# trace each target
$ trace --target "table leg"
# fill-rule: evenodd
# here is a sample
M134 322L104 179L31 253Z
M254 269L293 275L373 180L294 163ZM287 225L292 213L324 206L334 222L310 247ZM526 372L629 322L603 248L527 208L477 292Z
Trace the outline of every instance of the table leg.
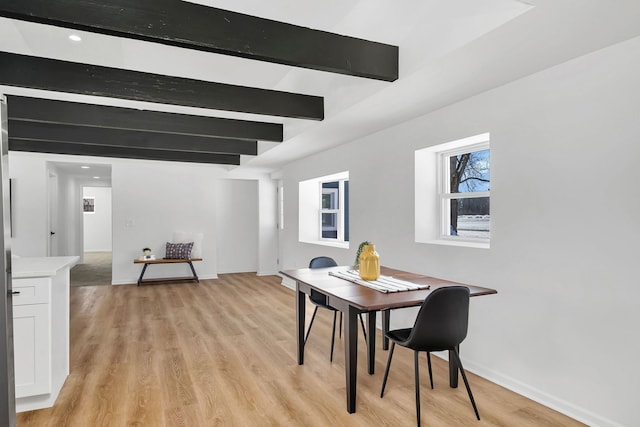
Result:
M199 283L199 279L197 275L194 267L191 261L188 261L188 263L191 269L193 276L197 283Z
M376 324L376 312L372 311L367 313L367 360L368 372L371 376L375 371L375 358Z
M458 365L454 354L450 349L449 354L449 366L450 388L458 388ZM459 352L459 346L457 346L458 354Z
M386 334L389 330L390 326L390 311L390 309L382 310L382 346L383 350L388 350L389 348L389 340L386 336Z
M296 331L297 343L298 365L302 365L304 362L304 340L305 318L305 309L306 297L304 292L300 291L298 283L296 283Z
M356 392L357 370L358 313L357 310L349 305L347 313L345 312L344 332L345 342L345 361L346 387L347 409L348 413L356 413Z
M142 282L144 274L149 264L145 263L142 270L137 283L137 287L138 285L139 287Z

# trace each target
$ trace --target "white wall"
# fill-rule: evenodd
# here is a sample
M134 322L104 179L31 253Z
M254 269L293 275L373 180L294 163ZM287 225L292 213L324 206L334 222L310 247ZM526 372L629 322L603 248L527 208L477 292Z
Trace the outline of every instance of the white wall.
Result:
M14 178L15 226L16 236L12 241L14 253L24 256L46 256L48 239L47 218L47 162L111 164L113 243L113 284L128 284L137 282L141 267L132 263L133 259L141 255L141 248L150 246L157 256L164 257L165 243L171 240L174 231L204 233L203 260L195 265L200 278L217 278L219 242L224 250L244 254L244 265L223 264L224 271L256 271L258 267L269 273L277 272L277 243L275 215L268 203L257 201L269 196L269 188L276 186L269 177L262 173L234 170L225 166L130 160L11 152L9 158L10 177ZM81 204L82 186L89 184L60 174L59 178L61 254L81 255L83 239L77 231L82 221ZM247 215L231 215L225 223L230 229L250 227L253 251L247 251L246 245L229 240L218 240L216 236L218 209L224 209L217 196L218 180L228 180L231 184L222 186L231 198L226 203L252 204L253 208L247 211ZM147 277L175 275L184 276L189 272L186 265L164 265L148 269ZM248 187L233 184L237 180L252 182ZM264 215L257 210L265 208ZM258 184L262 190L257 194ZM271 206L275 205L275 194Z
M82 204L82 195L81 190L78 186L76 179L60 170L56 170L58 187L57 194L58 200L56 204L58 209L56 233L54 237L57 243L59 255L72 255L79 256L82 263L83 252L81 236L82 218L81 214ZM56 166L49 165L50 169Z
M636 408L640 370L637 365L640 288L634 267L638 253L640 199L634 193L640 148L640 37L568 62L350 144L293 163L284 169L286 228L282 235L283 268L305 267L311 257L326 253L342 263L352 263L358 241L375 241L383 265L497 289L499 294L472 300L469 335L461 349L466 368L595 426L637 425ZM478 249L414 243L414 150L491 131L492 227L491 249ZM297 187L299 181L344 170L350 171L351 247L348 251L297 242ZM415 310L392 313L392 327L412 323Z
M259 253L257 275L270 275L277 274L278 270L278 259L277 196L278 198L277 187L278 184L276 180L264 178L258 181L258 207L259 215L258 220L259 244Z
M23 256L47 256L47 248L49 243L48 204L48 179L50 172L56 176L57 184L57 223L53 225L55 229L54 244L58 256L75 255L82 256L83 248L82 234L78 232L82 226L82 186L86 184L86 180L78 177L71 176L63 170L56 167L52 162L61 161L80 164L88 159L70 156L58 156L47 154L9 152L9 169L13 184L13 211L14 233L12 240L13 253Z
M164 256L166 242L171 242L174 231L204 233L202 261L195 264L196 270L201 278L215 278L217 274L215 218L216 195L215 182L219 168L197 165L173 164L169 167L162 162L132 162L121 161L112 165L113 265L113 283L132 283L139 273L142 266L132 264L132 260L142 255L142 248L150 247L155 255L160 258ZM189 267L185 264L178 265L163 265L149 268L146 278L190 275Z
M218 273L257 271L258 265L258 244L259 240L258 227L258 182L254 180L217 180L216 214L215 218L218 244Z
M48 222L47 211L48 207L47 190L47 171L45 162L38 156L9 152L9 176L12 180L12 198L13 224L12 253L22 256L46 256L48 244Z
M83 197L91 196L95 198L95 213L83 213L83 234L84 252L90 252L103 251L110 252L112 249L112 216L111 209L112 203L111 188L107 187L95 187L85 186L83 189Z

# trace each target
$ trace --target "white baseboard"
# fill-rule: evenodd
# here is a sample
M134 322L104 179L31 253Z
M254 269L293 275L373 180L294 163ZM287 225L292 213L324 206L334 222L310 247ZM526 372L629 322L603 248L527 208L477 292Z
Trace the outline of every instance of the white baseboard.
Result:
M462 362L466 370L471 372L501 386L574 419L592 427L624 427L623 425L594 413L565 400L552 395L530 386L516 379L504 375L468 360L462 357Z
M112 281L111 285L122 285L137 284L137 277L136 279L130 280L122 280Z
M270 271L259 271L255 274L258 276L269 276L278 275L278 271L272 270Z

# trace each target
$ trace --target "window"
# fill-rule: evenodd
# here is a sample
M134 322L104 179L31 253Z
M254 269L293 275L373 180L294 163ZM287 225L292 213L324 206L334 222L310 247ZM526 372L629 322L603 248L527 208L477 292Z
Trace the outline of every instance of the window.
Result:
M324 182L321 183L321 189L320 222L320 234L322 239L331 239L341 241L348 241L348 216L346 213L348 210L348 180L344 180Z
M284 230L284 186L282 181L278 181L278 226L280 230Z
M441 235L448 238L453 237L488 240L490 235L490 153L488 142L451 151L443 152L439 154L440 169L443 173L440 179L441 189L439 194L441 210Z
M349 234L349 177L348 172L342 172L337 174L321 177L305 181L299 182L299 241L348 248Z
M485 248L489 247L491 228L490 203L490 133L479 135L419 150L415 154L415 242L455 245Z

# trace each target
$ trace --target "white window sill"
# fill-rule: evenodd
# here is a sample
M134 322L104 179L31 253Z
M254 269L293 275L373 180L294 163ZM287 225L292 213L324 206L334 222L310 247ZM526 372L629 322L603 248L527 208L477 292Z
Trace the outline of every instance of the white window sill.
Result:
M417 242L420 243L432 244L450 246L465 247L485 249L490 249L490 242L484 241L476 241L452 239L437 239L421 242Z
M349 242L339 242L335 241L319 240L300 240L300 242L324 246L334 247L346 249L349 249Z

